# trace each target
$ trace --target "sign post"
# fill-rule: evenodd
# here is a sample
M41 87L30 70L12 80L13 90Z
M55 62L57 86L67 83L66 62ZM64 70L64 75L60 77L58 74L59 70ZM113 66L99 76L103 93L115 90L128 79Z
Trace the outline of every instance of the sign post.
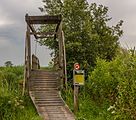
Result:
M82 70L78 70L80 69L80 65L77 63L75 63L74 66L73 74L73 78L74 92L74 112L75 114L78 110L79 106L78 102L78 98L79 86L84 85L84 71Z

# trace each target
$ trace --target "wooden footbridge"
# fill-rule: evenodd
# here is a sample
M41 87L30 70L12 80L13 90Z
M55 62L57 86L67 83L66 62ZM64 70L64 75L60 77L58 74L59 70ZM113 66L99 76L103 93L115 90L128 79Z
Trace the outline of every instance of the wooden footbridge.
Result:
M61 89L65 88L66 90L67 83L66 62L65 48L64 39L64 34L62 30L62 19L61 15L49 16L48 15L42 16L29 16L27 13L25 18L27 25L26 37L25 42L25 69L24 74L25 78L24 83L24 88L28 88L27 89L35 107L36 108L38 113L43 119L44 120L75 120L74 114L72 113L61 96ZM40 67L39 60L35 55L31 55L31 35L34 35L35 39L38 40L44 38L52 38L58 42L58 49L55 53L56 58L54 58L54 66L55 70L53 71L49 71L41 70ZM35 26L38 25L56 25L55 30L53 31L47 31L41 32L37 31L36 27Z

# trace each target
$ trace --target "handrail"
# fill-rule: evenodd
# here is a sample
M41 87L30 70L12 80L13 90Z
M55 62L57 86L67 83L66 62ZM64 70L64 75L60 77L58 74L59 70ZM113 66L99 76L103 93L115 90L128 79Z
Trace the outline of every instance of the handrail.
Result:
M32 57L32 69L40 69L40 65L38 57L33 54Z

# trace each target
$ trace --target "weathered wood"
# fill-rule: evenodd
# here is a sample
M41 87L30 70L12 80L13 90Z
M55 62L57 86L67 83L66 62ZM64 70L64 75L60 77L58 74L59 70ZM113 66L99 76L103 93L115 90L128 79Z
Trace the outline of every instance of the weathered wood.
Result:
M36 32L36 31L33 25L27 24L33 33L37 33ZM34 35L35 39L38 39L38 36L35 34Z
M57 33L59 30L60 24L63 22L59 22L61 23L58 23L55 31ZM54 39L54 40L58 37L57 34L55 34Z
M38 39L49 38L53 38L55 37L50 35L50 36L43 35L45 36L38 36Z
M26 31L25 42L25 53L24 57L25 55L24 68L24 77L23 86L22 97L24 95L25 91L26 84L27 78L27 33Z
M40 65L39 60L33 53L32 58L32 69L40 69Z
M60 23L62 19L61 15L54 15L50 16L52 15L37 16L28 16L28 14L26 14L25 19L28 24L56 24Z
M74 113L76 113L77 112L79 107L78 106L78 94L79 86L74 85Z
M64 85L66 89L67 87L67 77L66 62L66 56L65 45L64 34L62 30L62 24L61 22L58 30L58 37L59 41L58 39L59 47L59 63L60 71L59 69L60 73L61 80L61 84L62 88Z
M62 38L62 45L63 49L62 47L63 51L63 58L64 66L63 64L64 70L64 74L65 84L66 90L67 88L67 75L66 62L66 56L65 45L64 32L62 30L61 34Z
M64 39L64 34L62 30L62 25L61 21L62 21L61 15L51 16L46 15L44 16L28 16L28 14L27 14L25 19L27 23L26 43L26 53L25 57L26 73L24 72L27 76L27 84L29 81L29 93L32 100L40 116L41 115L42 116L44 120L75 120L73 113L71 112L63 100L60 94L59 87L59 85L61 85L62 86L67 83L66 62L65 46ZM59 53L56 58L58 58L55 60L59 61L55 64L59 64L59 75L58 72L46 72L42 70L33 70L38 68L37 64L39 64L38 58L34 57L32 57L32 69L31 66L31 46L30 35L33 34L37 40L39 38L44 38L53 37L54 34L54 38L55 40L58 36ZM34 24L57 24L55 31L56 32L37 32L34 26ZM58 85L58 80L62 82L59 84Z
M57 33L55 32L51 31L53 32L30 32L30 34L31 34L35 35L33 34L38 35L43 35L47 36L48 35L53 35Z
M32 70L31 77L30 81L31 81L32 86L29 87L31 87L29 93L32 100L39 114L43 119L44 120L75 120L74 115L67 106L63 100L58 89L57 84L57 78L58 74L55 72L46 72L42 70ZM38 83L39 80L41 75L45 77L40 81L44 81L45 83L46 84L42 84L41 82ZM53 85L55 85L55 87L50 83L49 79L51 79L54 78L53 81L54 81ZM46 77L48 74L48 80ZM54 77L55 76L57 77Z
M59 51L59 67L60 81L60 87L62 90L64 83L64 69L63 66L64 68L63 63L63 51L62 38L61 31L62 33L62 23L61 23L58 30L58 37Z
M50 15L38 16L28 16L28 14L26 14L25 19L32 32L32 35L34 32L34 36L36 39L40 38L44 38L53 37L50 35L51 36L39 34L41 35L39 36L36 34L37 33L33 25L36 24L57 24L55 31L56 33L58 31L59 27L60 24L62 19L61 15L49 16ZM54 34L54 39L56 39L56 34Z
M27 27L27 53L28 51L27 55L28 69L28 79L29 79L31 70L31 42L30 38L31 40L30 35L30 29L28 25ZM29 82L28 80L28 85L29 83Z

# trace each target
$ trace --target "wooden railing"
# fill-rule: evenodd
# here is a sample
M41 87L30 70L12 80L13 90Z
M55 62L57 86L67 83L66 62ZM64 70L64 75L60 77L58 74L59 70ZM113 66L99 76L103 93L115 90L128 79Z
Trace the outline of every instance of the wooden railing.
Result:
M40 65L39 60L33 53L32 58L32 69L40 69Z

